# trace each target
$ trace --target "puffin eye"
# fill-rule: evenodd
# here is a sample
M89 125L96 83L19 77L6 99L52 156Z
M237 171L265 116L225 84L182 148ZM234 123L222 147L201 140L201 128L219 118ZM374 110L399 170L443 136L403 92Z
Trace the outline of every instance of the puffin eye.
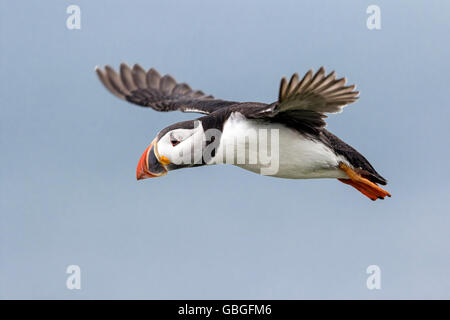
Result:
M177 145L182 141L175 138L171 137L170 141L173 147Z

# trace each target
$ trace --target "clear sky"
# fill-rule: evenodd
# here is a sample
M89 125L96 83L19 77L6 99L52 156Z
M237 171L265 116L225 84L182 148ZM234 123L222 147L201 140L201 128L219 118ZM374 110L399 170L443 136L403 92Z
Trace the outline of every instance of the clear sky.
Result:
M293 299L308 298L450 298L449 117L450 2L440 1L107 1L0 1L0 91L1 101L0 140L0 298L182 298L237 298ZM108 64L117 67L121 61L152 67L217 97L230 100L272 102L277 98L279 78L323 65L356 84L361 92L359 101L328 119L328 129L359 150L389 182L390 199L372 202L352 188L335 180L286 180L260 176L229 165L173 171L164 177L136 182L135 171L140 156L159 130L176 121L195 118L195 114L161 113L127 104L106 91L96 77L93 66ZM66 7L73 3L81 7L81 30L66 29ZM66 289L66 268L70 265L81 266L81 290ZM366 267L377 264L381 270L381 290L366 289ZM381 30L368 30L366 8L372 3L381 7Z

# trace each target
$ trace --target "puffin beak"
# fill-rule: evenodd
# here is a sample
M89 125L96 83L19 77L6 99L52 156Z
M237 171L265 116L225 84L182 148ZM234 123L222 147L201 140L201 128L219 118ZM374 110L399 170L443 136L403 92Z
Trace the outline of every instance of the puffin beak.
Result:
M157 149L157 139L155 138L147 149L145 150L140 159L137 168L136 176L137 180L139 180L154 177L159 177L165 175L168 171L166 167L170 162L168 158L164 156L159 156Z

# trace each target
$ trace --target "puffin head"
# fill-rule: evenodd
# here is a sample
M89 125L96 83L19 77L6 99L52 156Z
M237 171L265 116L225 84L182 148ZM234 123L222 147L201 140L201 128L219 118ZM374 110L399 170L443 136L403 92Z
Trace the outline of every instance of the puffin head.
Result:
M202 151L205 144L205 136L202 124L199 120L191 120L177 123L167 127L160 131L156 137L147 148L142 155L139 161L136 174L137 180L153 177L159 177L165 175L169 171L177 169L202 165L204 164L202 157Z

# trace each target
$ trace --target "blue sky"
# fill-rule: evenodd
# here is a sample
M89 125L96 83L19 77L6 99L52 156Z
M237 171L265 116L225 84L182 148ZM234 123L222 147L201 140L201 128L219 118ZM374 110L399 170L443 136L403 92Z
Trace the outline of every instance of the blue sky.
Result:
M0 1L0 89L2 115L0 122L0 298L49 298L226 299L275 299L330 298L349 299L450 298L450 233L448 147L448 98L450 3L441 1L161 1L53 1L38 2ZM134 107L110 95L95 77L94 66L108 64L117 67L121 61L152 67L217 97L230 100L271 102L276 99L280 77L324 66L356 84L362 95L357 103L328 118L328 129L362 152L389 182L390 200L372 202L353 189L335 180L286 180L260 176L229 165L175 171L162 178L136 182L134 173L140 156L159 130L174 122L197 117L191 114L161 113ZM366 29L366 8L373 3L381 6L381 30ZM382 290L366 289L366 267L375 264L381 268ZM81 7L81 30L66 29L66 8L73 3ZM66 289L66 267L80 265L82 290Z

